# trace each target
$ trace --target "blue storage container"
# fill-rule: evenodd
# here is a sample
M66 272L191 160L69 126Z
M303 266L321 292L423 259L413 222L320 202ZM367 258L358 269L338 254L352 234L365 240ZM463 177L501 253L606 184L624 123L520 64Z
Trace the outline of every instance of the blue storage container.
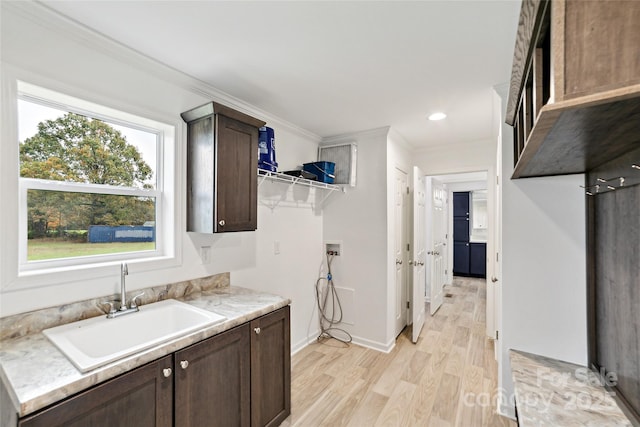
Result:
M259 134L258 167L261 169L273 172L277 172L277 166L275 148L275 138L274 131L272 128L264 126L264 127L259 128Z
M303 164L303 170L310 173L314 174L318 177L318 181L330 184L334 182L335 177L334 173L335 169L335 162L319 161L318 162L308 163Z

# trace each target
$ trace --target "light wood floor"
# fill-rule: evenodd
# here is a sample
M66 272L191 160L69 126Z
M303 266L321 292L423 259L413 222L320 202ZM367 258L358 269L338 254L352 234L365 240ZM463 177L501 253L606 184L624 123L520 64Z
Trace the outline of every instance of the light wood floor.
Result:
M309 345L292 358L292 415L281 425L285 427L300 426L457 426L472 427L515 426L514 421L496 415L497 366L494 359L493 342L485 337L485 281L480 279L455 278L453 285L445 287L445 292L450 294L434 317L428 316L417 345L410 342L411 328L405 329L398 338L394 349L388 354L354 345L346 346L334 340Z

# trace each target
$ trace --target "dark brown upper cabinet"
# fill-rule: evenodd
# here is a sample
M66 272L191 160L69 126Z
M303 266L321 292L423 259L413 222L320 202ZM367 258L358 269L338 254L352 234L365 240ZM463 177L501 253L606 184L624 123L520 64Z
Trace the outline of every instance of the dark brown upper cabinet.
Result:
M514 178L581 173L591 170L631 150L640 144L640 7L640 0L624 0L611 2L576 0L523 0L516 41L506 116L506 122L514 128Z
M258 130L265 122L215 102L211 102L181 114L187 126L187 232L213 233L237 231L252 231L257 229L257 180L256 176L258 151Z

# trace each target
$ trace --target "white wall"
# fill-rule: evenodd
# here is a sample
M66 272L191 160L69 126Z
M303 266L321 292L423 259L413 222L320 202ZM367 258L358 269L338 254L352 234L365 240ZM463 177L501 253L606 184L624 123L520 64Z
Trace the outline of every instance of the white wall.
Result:
M210 235L186 233L184 200L182 196L186 187L184 173L184 153L186 128L178 114L213 99L265 120L276 130L278 162L284 170L316 158L316 149L320 138L189 77L178 73L84 29L31 2L2 3L2 129L0 169L1 176L0 197L4 206L0 219L2 250L0 264L0 315L5 316L21 312L114 293L118 290L119 272L117 265L98 269L98 276L85 281L82 270L68 280L57 284L53 276L40 279L41 286L27 289L16 284L17 266L14 255L17 247L17 139L15 135L15 100L5 96L17 78L47 88L176 126L178 151L177 180L178 219L174 225L177 235L179 252L177 262L166 267L144 272L131 265L128 283L131 290L161 284L185 280L228 271L232 271L232 283L270 291L293 299L292 318L292 344L304 341L306 334L301 325L307 323L314 305L312 294L302 287L315 280L321 249L322 224L316 212L306 206L271 209L260 207L257 232ZM202 245L212 246L212 263L203 266L200 261L199 250ZM282 253L278 261L286 259L286 265L280 265L273 257L273 241L276 237L282 241ZM294 244L303 231L306 237L297 249ZM273 265L278 265L277 273L271 277L266 274Z
M343 142L357 142L357 187L347 187L347 194L332 195L323 212L323 231L324 241L342 241L342 255L335 258L332 264L334 286L353 290L353 304L343 304L344 312L355 321L351 324L341 323L340 327L350 332L356 343L385 351L393 347L393 341L388 339L387 328L387 279L388 275L387 226L388 217L387 208L387 142L388 128L337 136L323 140L323 144L335 144Z
M584 182L584 175L578 175L510 180L513 169L513 159L512 128L502 125L502 174L500 183L502 187L502 312L501 320L502 330L499 343L499 387L505 392L504 396L510 398L513 392L508 350L516 349L584 365L587 361L585 226L585 206L584 193L580 187ZM501 402L500 409L504 413L513 417L513 406L510 400ZM501 111L505 111L505 93L500 93L503 98Z
M495 141L489 139L465 143L438 145L430 148L417 151L414 153L413 160L416 165L421 168L425 175L435 175L468 172L472 172L489 170L495 163Z

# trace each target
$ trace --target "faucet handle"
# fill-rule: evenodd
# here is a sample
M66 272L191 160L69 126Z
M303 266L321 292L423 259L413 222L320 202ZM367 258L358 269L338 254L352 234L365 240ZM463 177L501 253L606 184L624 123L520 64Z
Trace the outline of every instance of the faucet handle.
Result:
M141 297L146 293L144 292L141 293L133 297L130 301L130 308L132 309L137 308L138 304L136 302L137 299Z
M116 313L116 311L114 303L118 301L113 300L115 301L104 301L100 303L103 304L107 304L109 305L109 309L107 313L109 315Z

